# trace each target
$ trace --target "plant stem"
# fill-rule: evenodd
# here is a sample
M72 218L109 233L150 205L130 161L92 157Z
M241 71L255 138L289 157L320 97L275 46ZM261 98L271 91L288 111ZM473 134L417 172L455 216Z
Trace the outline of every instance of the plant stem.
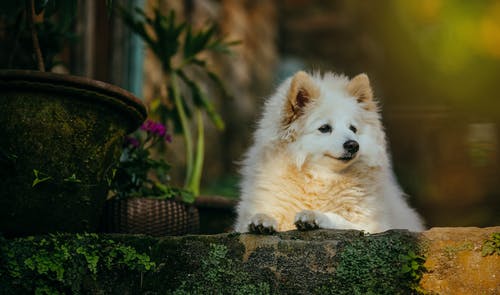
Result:
M203 118L201 109L196 109L197 129L197 142L196 153L194 163L193 175L189 187L196 197L199 195L200 184L201 180L201 176L203 168L204 156L204 131Z
M190 189L190 185L192 181L193 173L193 140L189 123L182 101L178 86L178 82L177 73L172 70L170 80L171 78L171 85L174 98L175 105L178 113L185 142L186 150L186 176L184 188Z
M33 45L33 49L36 57L38 67L38 71L45 72L45 67L42 54L41 51L37 32L34 24L35 16L36 18L34 7L34 0L26 0L27 11L29 12L27 16L28 23L30 28Z

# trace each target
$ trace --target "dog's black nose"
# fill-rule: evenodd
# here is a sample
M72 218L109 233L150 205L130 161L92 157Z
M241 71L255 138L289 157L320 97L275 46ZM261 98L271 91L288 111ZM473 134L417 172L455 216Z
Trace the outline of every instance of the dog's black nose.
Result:
M343 145L344 149L351 154L355 154L359 149L359 143L353 140L347 140Z

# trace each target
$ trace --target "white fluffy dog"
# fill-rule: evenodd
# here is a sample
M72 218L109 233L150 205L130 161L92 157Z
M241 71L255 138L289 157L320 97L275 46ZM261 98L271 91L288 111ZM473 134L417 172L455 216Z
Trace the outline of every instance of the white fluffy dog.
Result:
M350 80L346 77L328 73L322 75L310 75L301 71L281 84L276 93L266 102L263 115L254 136L254 144L249 150L243 163L241 190L241 198L237 211L238 215L235 230L239 232L252 232L267 233L290 230L297 228L302 230L318 228L335 229L355 229L370 232L379 232L394 228L420 231L424 229L418 214L406 204L404 195L394 178L386 146L385 136L368 77L363 73Z

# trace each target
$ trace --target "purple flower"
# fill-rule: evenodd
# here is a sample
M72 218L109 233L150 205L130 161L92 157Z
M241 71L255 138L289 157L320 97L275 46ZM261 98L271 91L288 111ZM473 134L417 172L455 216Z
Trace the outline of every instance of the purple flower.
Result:
M140 129L146 131L146 132L150 132L155 124L156 124L155 122L150 120L146 120L141 126Z
M135 138L134 137L126 136L125 139L125 146L130 146L134 148L138 148L140 145L139 141Z
M167 135L167 130L165 126L161 123L150 120L148 120L139 128L142 130L147 132L148 133L155 135L159 137L164 137L166 141L171 142L171 137L168 133Z
M152 132L156 134L160 137L164 137L166 133L166 129L165 126L159 123L157 123L154 127L154 128Z

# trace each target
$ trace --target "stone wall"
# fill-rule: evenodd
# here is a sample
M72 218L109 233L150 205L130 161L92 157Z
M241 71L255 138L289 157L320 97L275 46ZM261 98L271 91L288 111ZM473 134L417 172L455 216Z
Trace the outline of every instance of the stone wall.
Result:
M434 291L440 294L500 294L500 235L500 226L487 228L434 228L421 234L421 239L426 243L426 261L425 265L428 270L423 276L420 285L426 290ZM493 233L497 233L496 239L492 239ZM490 249L491 245L495 249Z
M101 294L269 294L500 294L500 227L484 228L434 228L421 234L398 230L371 235L356 231L332 230L319 230L303 232L293 231L272 235L228 234L154 238L144 236L116 235L100 236L106 240L111 239L118 245L125 245L149 256L156 266L153 270L139 272L133 267L128 270L118 265L110 271L80 278L81 282L72 282L82 293ZM12 294L19 277L10 279L3 272L0 278L0 294ZM4 253L9 253L9 246L15 242L4 239L1 246ZM2 261L0 271L11 266L10 262ZM58 289L57 279L47 285ZM81 235L72 237L83 243ZM18 276L20 271L18 267L13 273ZM41 253L40 249L31 249L35 253ZM50 274L50 269L45 271L44 275ZM67 234L64 239L72 239ZM37 259L25 259L33 262Z

